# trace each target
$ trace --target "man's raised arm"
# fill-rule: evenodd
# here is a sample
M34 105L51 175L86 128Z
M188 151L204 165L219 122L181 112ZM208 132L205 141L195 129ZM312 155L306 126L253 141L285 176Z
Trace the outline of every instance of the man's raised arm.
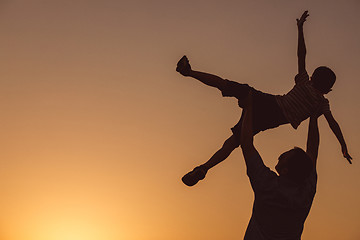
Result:
M309 156L313 162L314 167L316 170L316 165L317 161L318 153L320 139L318 125L318 116L314 116L316 115L310 117L308 133L307 144L307 149L306 151Z
M303 25L306 20L307 17L309 16L308 11L305 11L300 18L301 19L295 19L297 20L298 34L298 47L297 51L298 61L298 73L300 73L304 72L306 68L305 67L306 48L305 43L303 29Z
M241 146L247 169L247 173L250 179L250 180L257 176L260 170L265 166L260 156L253 143L253 100L252 91L250 91L245 101L242 118L242 123L241 134L240 138Z
M242 119L241 134L240 138L241 146L245 160L250 159L253 155L258 154L253 144L253 106L252 91L250 91L245 101Z
M242 118L242 124L240 140L243 154L246 165L246 171L250 181L252 187L254 191L260 191L264 185L267 181L267 176L270 176L267 173L271 172L270 169L265 166L263 161L260 155L256 149L253 143L253 95L252 91L250 91L245 101Z

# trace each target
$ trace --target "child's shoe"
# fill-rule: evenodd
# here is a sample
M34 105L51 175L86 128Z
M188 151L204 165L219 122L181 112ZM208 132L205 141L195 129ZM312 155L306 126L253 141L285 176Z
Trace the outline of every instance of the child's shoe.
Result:
M196 184L199 181L205 178L207 171L207 169L203 166L199 166L193 169L193 170L182 177L182 180L184 184L188 186L192 186Z
M188 58L185 55L178 61L176 71L183 75L184 76L189 76L191 70L191 66L190 66Z

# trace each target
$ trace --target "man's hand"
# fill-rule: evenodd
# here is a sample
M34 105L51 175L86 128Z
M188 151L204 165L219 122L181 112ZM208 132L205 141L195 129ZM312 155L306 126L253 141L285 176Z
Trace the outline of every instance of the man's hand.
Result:
M252 112L253 104L253 92L254 91L250 90L246 98L245 97L244 105L244 109L248 111Z
M301 19L296 19L297 23L298 28L299 27L302 27L304 23L305 22L307 17L309 16L308 11L304 11L304 12L300 18Z
M252 146L253 144L253 101L252 92L250 89L250 91L244 102L243 114L242 119L242 123L241 134L240 138L241 146L244 147Z

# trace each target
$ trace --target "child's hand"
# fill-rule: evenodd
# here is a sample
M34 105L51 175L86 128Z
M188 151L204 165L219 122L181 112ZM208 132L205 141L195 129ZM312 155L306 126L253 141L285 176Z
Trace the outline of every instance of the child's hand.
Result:
M305 11L300 18L301 19L296 19L297 21L297 25L298 27L302 27L304 23L305 22L307 17L309 16L308 11Z
M351 159L352 161L352 158L349 154L346 146L342 146L342 151L344 158L346 158L350 164L352 164Z

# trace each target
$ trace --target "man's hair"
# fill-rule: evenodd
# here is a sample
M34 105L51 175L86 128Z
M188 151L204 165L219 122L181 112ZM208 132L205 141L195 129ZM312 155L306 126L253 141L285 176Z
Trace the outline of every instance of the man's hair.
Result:
M291 151L293 152L292 158L288 159L288 166L287 164L288 170L288 176L296 182L300 183L304 181L311 173L313 169L313 163L311 159L306 152L302 149L298 147L294 147Z
M312 78L311 77L313 84L314 88L315 88L324 94L329 92L334 84L336 80L336 76L334 72L329 68L325 66L321 66L317 68L313 71Z

